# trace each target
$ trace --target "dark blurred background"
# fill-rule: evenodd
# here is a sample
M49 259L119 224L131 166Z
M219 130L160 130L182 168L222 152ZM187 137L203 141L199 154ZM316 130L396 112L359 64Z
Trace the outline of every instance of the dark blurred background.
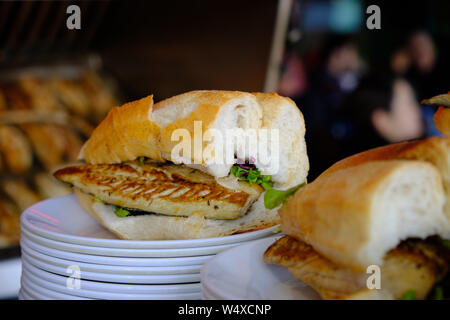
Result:
M193 0L187 1L132 1L12 1L0 2L0 68L15 68L19 66L59 61L73 61L91 53L97 53L102 59L104 69L116 78L127 99L134 99L153 93L158 100L193 89L230 89L246 91L262 90L267 67L277 9L277 1L260 0L240 1L236 0L218 1ZM69 4L79 4L82 14L82 30L68 30L65 26L67 16L66 9Z
M450 80L447 74L450 32L450 3L446 1L364 1L348 0L326 1L306 1L293 1L286 41L282 71L278 92L294 99L304 114L307 128L306 138L311 165L309 176L310 181L336 161L357 152L385 144L439 134L434 127L432 116L436 110L435 106L419 104L421 100L450 90ZM366 20L371 14L366 14L366 7L376 4L381 10L381 29L370 30L366 26Z

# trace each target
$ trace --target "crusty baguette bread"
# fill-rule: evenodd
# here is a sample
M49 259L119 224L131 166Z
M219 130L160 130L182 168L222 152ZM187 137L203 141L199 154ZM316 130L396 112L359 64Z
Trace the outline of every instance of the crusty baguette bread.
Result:
M448 108L441 106L435 114L433 118L434 118L435 125L438 130L443 134L448 137L450 137L450 108Z
M105 227L122 239L135 240L176 240L204 238L225 236L257 229L267 228L278 224L280 220L276 209L269 210L264 207L262 197L256 202L245 216L234 220L223 220L209 219L196 215L188 217L176 217L153 214L127 217L123 218L117 217L114 212L114 206L95 201L93 197L74 187L75 194L76 194L82 207Z
M442 137L431 137L426 139L398 143L372 149L349 157L337 162L321 174L326 175L341 169L372 161L399 159L412 160L420 160L428 162L434 165L439 171L443 181L443 185L447 198L444 211L450 220L450 138Z
M109 112L107 116L96 128L89 139L82 147L79 158L84 158L87 163L95 164L104 163L119 163L128 160L133 160L140 156L144 156L157 160L162 161L160 150L157 148L159 136L159 128L152 119L153 97L149 96L139 100L128 103L120 107L115 107Z
M400 241L410 237L424 238L431 235L449 236L449 218L443 212L445 197L441 177L435 166L423 161L409 161L391 160L368 162L338 170L321 176L295 193L279 211L281 217L282 229L284 233L309 244L318 252L338 265L360 271L373 264L381 265L386 252L398 245Z
M280 133L279 138L280 162L279 169L272 177L276 188L285 189L305 181L309 167L304 139L305 129L303 117L293 101L273 93L268 94L258 93L253 94L235 91L191 91L162 101L153 105L153 100L151 96L114 108L95 130L82 149L79 158L91 164L106 163L117 163L135 159L141 155L159 161L169 160L176 163L184 163L194 168L204 171L217 178L227 176L232 166L224 160L222 164L210 163L214 153L202 156L192 151L190 157L184 155L172 157L172 150L182 140L171 137L177 129L186 129L192 138L191 147L194 143L194 127L196 121L201 121L201 130L203 134L209 129L219 130L225 138L227 129L277 129ZM260 162L257 154L246 154L256 159L256 165L264 174L270 165ZM213 150L219 140L202 141L203 149ZM237 145L234 152L238 151Z

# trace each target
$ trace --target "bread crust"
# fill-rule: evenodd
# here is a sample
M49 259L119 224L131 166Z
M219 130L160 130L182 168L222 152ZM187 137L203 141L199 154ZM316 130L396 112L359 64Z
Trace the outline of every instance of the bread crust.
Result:
M94 164L106 163L107 164L123 162L129 160L133 160L140 156L144 156L159 161L164 161L158 148L159 140L159 127L152 120L151 115L153 104L153 96L148 96L139 100L128 103L120 107L114 107L94 131L89 139L84 145L81 150L79 158L84 159L87 163Z
M162 162L169 160L176 163L184 163L192 168L199 169L219 179L227 177L233 164L210 166L202 158L199 165L195 164L193 151L189 159L172 158L172 149L179 141L172 141L172 135L176 129L186 129L193 138L195 121L202 121L202 133L211 127L223 132L228 129L275 129L280 131L280 156L282 160L279 173L271 175L277 189L286 189L306 181L309 166L304 138L305 128L303 116L293 101L273 93L268 94L233 91L212 91L198 90L185 93L154 104L152 96L118 107L113 108L106 118L95 130L80 152L80 159L84 159L88 164L111 164L134 160L141 156ZM94 202L89 197L78 191L77 195L85 209L108 229L124 239L188 239L223 236L246 231L270 227L279 223L279 217L276 209L269 210L264 207L264 192L243 217L229 221L208 219L194 215L188 218L157 215L134 216L121 219L116 217L109 206ZM265 168L257 163L257 168L264 172ZM202 142L205 149L212 142Z
M368 150L351 156L337 162L321 174L324 175L349 167L372 161L392 160L396 159L419 160L427 161L435 165L442 170L450 168L450 138L442 137L431 137L429 138L392 144Z
M275 187L282 189L286 189L299 184L305 182L309 169L309 162L307 154L307 146L304 138L306 131L304 119L303 115L300 110L290 98L282 97L275 93L253 93L257 99L263 110L262 129L279 129L280 135L280 171L273 176L274 180L283 181Z
M440 173L443 181L443 185L446 195L446 202L444 210L450 220L450 138L444 137L431 137L424 139L398 143L376 148L359 153L339 161L322 173L322 177L336 171L368 162L372 161L395 160L418 160L425 161L435 166Z

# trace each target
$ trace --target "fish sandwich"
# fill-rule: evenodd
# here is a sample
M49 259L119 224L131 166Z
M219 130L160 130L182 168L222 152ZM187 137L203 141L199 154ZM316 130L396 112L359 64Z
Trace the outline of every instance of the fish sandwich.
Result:
M188 239L224 236L273 226L279 223L278 210L284 199L305 183L309 167L304 137L305 127L302 114L293 101L273 93L249 93L233 91L191 91L154 104L152 96L114 108L94 131L83 147L79 159L84 162L59 169L53 174L59 179L72 185L82 207L104 226L122 239L141 240ZM208 158L194 159L195 153L173 153L179 142L174 137L180 128L192 136L198 122L203 132L213 129L225 136L228 130L254 130L258 139L262 130L277 130L279 161L276 172L269 172L267 164L263 163L253 151L242 152L237 145L225 145L226 152L236 155L232 162L213 162ZM200 142L203 150L218 150L219 139L205 139ZM194 148L196 139L190 139Z

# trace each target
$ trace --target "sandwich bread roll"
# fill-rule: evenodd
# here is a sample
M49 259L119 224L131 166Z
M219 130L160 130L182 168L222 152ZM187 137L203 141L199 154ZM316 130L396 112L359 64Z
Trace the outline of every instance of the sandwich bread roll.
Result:
M309 167L304 137L305 129L303 116L293 101L273 93L251 93L232 91L191 91L154 104L151 96L112 109L81 149L79 158L84 164L61 169L54 173L56 177L75 186L77 195L84 208L102 224L121 238L138 240L187 239L221 236L269 227L279 223L278 208L266 208L264 202L265 190L258 185L240 181L229 172L235 164L222 159L222 163L211 162L215 151L198 158L196 152L186 153L171 153L180 141L173 138L179 128L189 133L193 150L196 129L204 133L210 129L222 133L223 138L231 130L254 130L259 144L263 133L272 130L278 133L279 145L268 144L269 154L279 152L278 170L271 172L270 164L260 160L259 154L249 150L240 150L239 145L225 146L232 155L244 154L246 161L253 162L253 169L258 169L263 177L269 175L275 189L285 190L305 182ZM221 142L216 136L201 141L202 150L218 150ZM114 213L118 206L133 209L133 213L123 219ZM233 192L248 200L231 206ZM225 207L230 208L230 212L225 212ZM210 177L199 179L205 174ZM176 171L188 172L183 175ZM134 209L140 210L134 215Z
M205 172L217 178L228 176L232 165L224 160L224 164L208 164L209 158L195 158L196 152L191 152L191 157L180 157L172 158L172 149L180 142L171 136L176 129L187 129L193 138L195 121L200 121L203 134L208 129L215 129L221 132L223 136L227 135L227 129L275 129L280 131L280 164L278 172L272 176L276 187L286 189L305 181L309 168L304 137L305 127L303 116L293 101L273 93L251 93L232 91L191 91L154 104L152 96L128 103L120 107L115 107L95 130L82 149L79 158L90 164L110 164L134 160L141 156L163 162L167 160L176 163L182 163ZM265 168L264 164L258 162L258 154L249 154L247 158L255 158L257 167L264 172ZM203 149L214 147L215 140L203 142ZM238 151L236 146L234 152Z
M450 217L448 208L449 172L449 138L434 137L422 140L398 143L366 151L341 160L322 173L316 180L297 191L280 210L282 230L286 235L267 249L264 255L265 262L284 266L296 278L311 286L325 299L402 299L406 292L412 292L416 299L425 299L436 285L447 275L450 268L450 250L441 240L450 238ZM381 275L381 288L368 288L369 267L378 267Z
M266 262L283 266L296 278L307 284L317 291L323 299L368 300L381 300L402 299L406 292L414 292L416 299L425 299L434 285L442 280L449 270L450 251L435 243L418 240L411 240L403 242L394 249L387 252L382 265L378 266L380 279L378 288L374 287L369 288L367 282L375 269L369 269L369 273L365 271L355 271L344 267L321 255L311 246L302 241L297 240L289 236L285 236L268 248L264 257Z
M439 171L432 165L422 161L383 161L369 162L339 170L320 176L313 182L300 189L280 210L282 229L285 234L309 244L319 253L339 265L357 271L363 271L370 265L382 265L385 254L403 240L409 238L425 238L432 235L440 235L444 237L450 233L450 218L445 215L443 211L445 196Z

